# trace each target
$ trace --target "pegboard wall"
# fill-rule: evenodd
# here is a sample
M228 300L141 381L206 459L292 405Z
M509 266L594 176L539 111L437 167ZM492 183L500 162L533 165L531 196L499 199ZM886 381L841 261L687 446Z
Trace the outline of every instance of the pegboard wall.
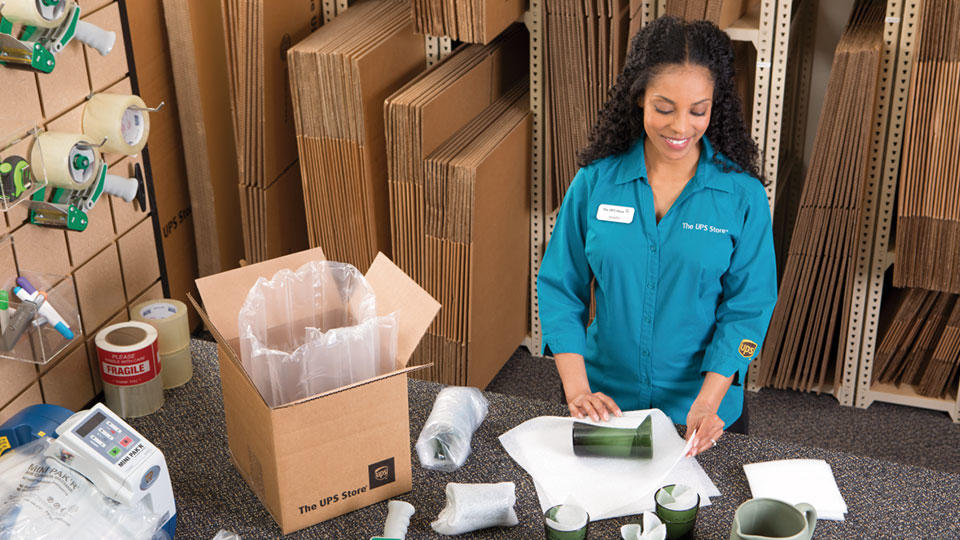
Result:
M129 320L129 307L145 300L163 298L165 286L160 273L162 254L158 254L157 231L152 184L149 173L148 150L134 157L104 153L110 174L132 178L134 165L139 162L144 169L148 198L147 209L107 195L90 211L88 229L78 232L38 226L27 223L29 201L22 201L0 217L0 236L12 240L0 243L0 281L28 272L62 275L74 283L83 331L62 352L44 365L0 359L0 423L29 404L46 402L77 410L92 400L101 390L94 340L96 333L107 325ZM98 92L132 94L137 84L124 30L125 6L116 0L78 0L82 20L116 33L116 43L107 57L73 39L56 57L56 68L48 74L0 66L0 149L0 158L16 155L29 159L33 128L80 133L83 105L90 94Z

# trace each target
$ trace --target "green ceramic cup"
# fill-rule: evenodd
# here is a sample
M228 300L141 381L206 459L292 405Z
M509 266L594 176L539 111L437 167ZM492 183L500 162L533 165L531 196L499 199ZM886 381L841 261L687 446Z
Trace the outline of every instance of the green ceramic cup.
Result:
M547 540L581 540L586 539L589 525L589 514L582 508L576 505L562 504L551 507L544 514L545 532Z
M666 535L667 539L672 540L685 537L695 526L696 520L695 518L688 521L682 522L675 522L667 520L662 520L662 521L666 528Z
M655 493L655 509L656 513L661 520L665 522L685 522L695 520L700 504L700 497L698 492L696 495L696 500L695 504L687 508L677 508L664 501L665 497L672 495L675 489L682 488L690 489L685 486L673 484L662 487Z
M693 489L682 485L672 484L660 488L655 494L655 510L657 515L666 526L668 539L681 538L694 528L700 504L700 497L698 492L696 495L695 504L685 508L678 508L665 501L673 494L675 489Z

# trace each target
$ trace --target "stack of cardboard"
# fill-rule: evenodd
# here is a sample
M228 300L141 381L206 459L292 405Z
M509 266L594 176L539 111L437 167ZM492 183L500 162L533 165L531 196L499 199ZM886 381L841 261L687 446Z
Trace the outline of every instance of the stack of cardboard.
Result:
M832 360L838 372L843 364L834 360L842 355L843 343L838 338L845 335L855 268L853 260L857 248L859 226L863 211L863 187L867 172L882 41L884 3L878 0L859 0L837 46L812 154L791 239L777 302L762 353L759 381L762 386L822 391L828 383L842 380L837 372L832 381L826 378Z
M547 159L548 182L552 189L551 197L557 207L577 171L576 154L587 145L590 130L596 122L599 110L607 100L607 93L619 74L626 51L629 26L629 4L627 0L589 0L585 2L564 0L546 4L545 34L546 38L545 63L545 89L548 134Z
M943 397L948 391L956 392L960 383L960 302L955 302L927 366L920 377L917 390L922 395L934 397Z
M288 53L294 109L309 240L311 246L321 246L331 259L352 264L362 271L366 270L378 252L390 253L390 237L383 107L384 99L426 67L424 38L414 33L409 4L395 0L371 0L358 3L290 49Z
M960 343L957 338L960 327L960 306L956 295L920 289L908 289L904 294L894 316L877 350L872 373L873 382L914 385L920 394L938 397L948 388L948 383L955 378L960 356Z
M441 318L445 323L436 320L414 358L415 364L435 363L425 377L440 382L484 387L526 336L526 291L529 227L529 119L523 95L527 64L527 36L521 27L513 27L486 46L470 45L461 47L433 69L417 77L386 100L385 109L391 220L394 261L443 304Z
M726 28L742 17L748 5L748 0L666 0L665 7L665 14L691 20L707 20L722 28Z
M483 387L489 383L526 335L529 280L529 225L530 130L531 124L527 84L524 80L428 156L424 164L424 233L425 289L437 291L435 297L444 305L441 315L425 336L423 358L438 367L440 380Z
M286 57L286 49L309 34L321 21L317 2L313 0L292 0L284 2L267 2L263 0L222 0L235 142L238 157L239 191L245 256L248 262L260 261L299 250L306 246L305 226L292 109L288 92Z
M521 18L526 8L526 1L520 0L413 0L412 4L417 33L438 36L447 36L457 41L473 43L487 44L511 24Z
M922 2L918 35L919 39L910 80L901 164L900 187L896 233L896 260L894 268L894 285L900 287L918 287L960 294L960 156L956 123L960 116L960 2Z

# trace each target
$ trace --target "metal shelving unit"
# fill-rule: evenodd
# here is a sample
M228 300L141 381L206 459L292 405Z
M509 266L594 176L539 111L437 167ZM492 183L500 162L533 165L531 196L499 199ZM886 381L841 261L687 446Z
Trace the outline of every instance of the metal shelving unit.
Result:
M884 34L884 53L880 94L889 123L875 125L874 143L877 147L872 155L867 199L876 211L876 220L863 226L863 237L871 237L873 249L867 261L858 260L857 286L865 289L864 319L862 325L850 333L849 338L860 340L860 359L856 395L856 407L865 408L875 401L899 404L947 412L954 421L960 423L960 389L956 389L954 397L934 398L919 395L911 385L872 384L873 363L878 340L877 332L884 289L885 275L894 263L891 229L895 214L894 201L899 175L907 100L920 4L920 0L888 0Z

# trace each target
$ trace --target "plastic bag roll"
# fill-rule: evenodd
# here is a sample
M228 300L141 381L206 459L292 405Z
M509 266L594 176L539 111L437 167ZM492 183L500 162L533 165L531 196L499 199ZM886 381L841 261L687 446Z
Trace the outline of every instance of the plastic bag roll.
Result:
M46 6L36 0L3 0L0 4L4 4L0 14L11 21L27 25L44 28L52 28L60 25L66 15L68 0L63 0L52 6Z
M416 443L416 449L421 464L424 468L450 472L462 467L471 452L470 444L473 434L487 415L488 403L479 390L471 387L448 387L439 392L431 412L425 423Z
M88 100L84 107L82 124L84 134L95 140L99 141L106 137L106 144L101 148L105 152L133 155L139 153L147 142L150 125L145 103L139 96L101 93L96 93Z
M41 178L54 187L76 190L84 189L94 182L99 174L102 162L99 152L87 146L91 142L88 138L79 134L54 132L44 132L37 136L31 149L30 166L35 178Z
M157 350L157 330L144 322L130 321L109 326L98 332L95 339L106 405L112 410L124 418L133 418L153 413L161 407L164 401L160 359Z

